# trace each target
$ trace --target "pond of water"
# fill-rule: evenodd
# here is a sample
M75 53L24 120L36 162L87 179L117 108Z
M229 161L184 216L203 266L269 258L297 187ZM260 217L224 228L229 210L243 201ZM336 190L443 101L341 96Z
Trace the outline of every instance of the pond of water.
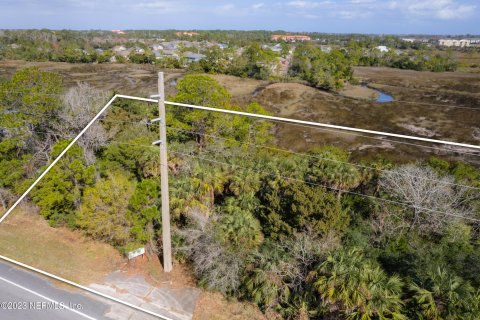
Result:
M394 97L385 93L381 91L370 87L366 84L361 85L364 87L366 87L377 92L378 96L376 100L376 102L383 103L393 102L394 101Z
M390 102L394 101L394 100L393 96L387 94L381 91L377 90L376 91L378 92L378 96L376 100L377 102L384 103Z

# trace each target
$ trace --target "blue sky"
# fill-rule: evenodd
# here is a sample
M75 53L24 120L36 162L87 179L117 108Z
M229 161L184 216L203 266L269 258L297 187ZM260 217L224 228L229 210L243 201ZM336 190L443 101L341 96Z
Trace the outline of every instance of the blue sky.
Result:
M251 30L255 29L300 31L313 31L333 33L390 33L399 34L414 33L437 34L480 34L480 0L364 0L318 1L288 0L283 1L251 0L242 1L238 0L225 1L213 0L87 0L0 0L0 29L17 28L88 29L230 29Z

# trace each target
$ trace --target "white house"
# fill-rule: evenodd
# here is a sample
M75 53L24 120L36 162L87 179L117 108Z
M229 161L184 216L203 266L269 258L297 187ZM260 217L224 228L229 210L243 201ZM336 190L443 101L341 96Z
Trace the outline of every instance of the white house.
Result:
M206 55L202 54L188 52L185 56L189 62L197 62L204 58L206 58Z
M469 47L470 45L470 40L466 39L456 40L458 39L441 39L439 40L439 44L440 46L453 47Z
M385 46L377 46L376 49L383 53L388 52L389 50L389 48Z
M160 44L156 44L152 45L151 49L155 51L159 50L163 50L165 48Z

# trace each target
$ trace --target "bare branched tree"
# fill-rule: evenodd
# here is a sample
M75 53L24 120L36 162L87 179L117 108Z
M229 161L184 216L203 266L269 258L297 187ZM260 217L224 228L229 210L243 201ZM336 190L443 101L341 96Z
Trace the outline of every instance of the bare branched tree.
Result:
M233 293L237 291L241 283L241 275L245 262L245 256L240 252L236 252L224 247L215 237L213 223L217 220L216 216L207 217L199 211L193 210L190 216L192 220L190 227L179 231L180 235L185 239L185 245L175 250L183 253L192 261L194 272L199 279L201 283L211 290L217 290L223 293Z
M60 122L57 129L61 134L62 138L66 139L70 139L76 136L88 123L95 115L106 103L111 93L91 87L84 83L79 83L78 86L70 88L64 95L64 107L60 114ZM106 132L98 121L91 126L79 141L79 145L84 149L86 159L88 163L93 163L95 159L94 152L99 148L105 144L108 138Z
M12 192L5 188L0 187L0 204L2 207L3 211L6 211L8 208L10 203L14 198L14 194L13 196Z
M455 185L453 177L449 176L440 176L430 168L409 164L384 173L380 181L380 186L385 191L392 195L395 200L409 204L404 208L400 208L395 211L400 220L407 221L409 231L417 227L420 231L429 232L435 232L440 233L449 222L461 220L463 219L458 217L471 217L473 212L469 205L471 198L468 188L460 185Z
M299 233L295 233L293 237L281 241L278 245L285 254L284 258L279 263L277 267L278 274L288 285L291 291L296 291L300 292L304 287L310 273L315 265L317 265L327 251L337 247L340 243L338 237L331 233L322 238L318 237L312 230L307 229L306 231Z

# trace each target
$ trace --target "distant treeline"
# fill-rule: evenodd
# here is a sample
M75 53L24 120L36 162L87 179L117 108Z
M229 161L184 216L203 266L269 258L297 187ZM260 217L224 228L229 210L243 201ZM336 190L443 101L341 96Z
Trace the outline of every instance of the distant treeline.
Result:
M283 31L237 31L225 30L199 31L194 36L176 34L176 30L155 31L151 30L131 31L127 30L125 34L117 34L109 31L31 30L0 30L0 59L18 59L32 61L53 61L75 63L122 63L155 64L168 68L184 68L194 72L219 73L260 79L299 78L308 81L312 86L332 90L339 89L345 82L352 81L352 66L380 66L404 69L439 72L456 70L457 64L451 51L440 51L428 48L425 42L406 42L396 36L346 35L311 33L312 42L303 43L291 43L281 42L281 51L272 51L272 35ZM181 46L176 50L177 56L156 55L150 45L174 39L226 44L227 48L221 49L216 46ZM138 48L126 56L111 50L114 46L120 44L128 48ZM191 62L184 56L188 52L201 52L206 56L199 61ZM378 49L379 44L389 49L383 52ZM284 69L282 73L281 58L283 58Z

